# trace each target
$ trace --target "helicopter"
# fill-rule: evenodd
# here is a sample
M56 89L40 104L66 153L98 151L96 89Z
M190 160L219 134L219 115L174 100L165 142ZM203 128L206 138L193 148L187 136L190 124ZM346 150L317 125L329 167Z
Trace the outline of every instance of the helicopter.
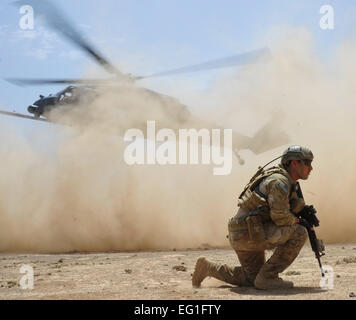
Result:
M27 4L33 6L37 13L41 14L49 26L86 53L107 71L112 77L105 79L27 79L11 78L6 80L17 85L43 85L64 84L69 85L57 93L46 96L40 95L40 99L31 104L26 110L34 116L0 110L1 114L43 121L54 122L51 118L51 112L61 106L68 106L73 108L84 101L89 102L97 97L100 93L99 87L112 86L117 86L118 90L133 90L157 98L165 111L168 117L179 118L179 123L184 124L194 118L194 123L198 123L198 127L216 128L221 126L198 119L189 112L188 108L174 98L156 92L149 89L137 86L135 82L144 79L171 75L247 64L256 62L269 56L270 52L268 48L264 48L224 58L176 69L144 76L134 76L130 74L125 74L120 71L83 37L81 33L76 30L74 26L56 6L49 1L27 0L25 1L16 1L15 5ZM240 164L244 163L238 152L243 149L250 149L253 153L258 154L288 143L289 139L287 134L277 129L273 121L268 121L252 138L233 131L233 149Z
M19 113L0 110L0 114L1 114L19 117L27 119L37 120L51 122L46 116L54 109L60 106L69 105L74 106L79 103L85 98L85 100L89 101L95 98L99 94L93 87L83 86L75 86L71 85L60 91L54 94L50 94L47 96L40 94L39 99L29 106L28 105L27 111L34 116L32 116Z

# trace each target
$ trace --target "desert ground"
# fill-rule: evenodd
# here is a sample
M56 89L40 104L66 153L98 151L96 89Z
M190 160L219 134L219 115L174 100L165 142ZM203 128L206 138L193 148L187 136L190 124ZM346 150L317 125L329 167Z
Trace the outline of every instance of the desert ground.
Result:
M322 259L323 265L333 267L327 271L328 285L333 285L332 289L321 289L320 284L321 276L317 261L308 244L304 246L300 254L293 264L281 274L283 278L294 282L295 287L291 289L262 291L252 288L233 286L212 278L205 279L199 289L193 288L191 284L191 275L194 269L196 259L200 256L204 256L216 262L238 265L235 253L229 248L216 248L202 247L198 249L156 251L48 254L0 254L0 299L18 300L16 299L74 299L103 299L148 300L152 299L163 300L201 300L205 299L238 300L282 299L307 300L345 300L356 299L356 243L326 244L326 254ZM22 265L31 265L34 271L34 289L21 289L20 280L25 275L19 272ZM267 252L267 259L272 253Z

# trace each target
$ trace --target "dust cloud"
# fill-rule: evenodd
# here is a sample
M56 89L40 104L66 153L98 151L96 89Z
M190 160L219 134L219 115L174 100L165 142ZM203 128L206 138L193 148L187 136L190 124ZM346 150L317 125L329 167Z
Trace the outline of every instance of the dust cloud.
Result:
M290 136L290 144L299 144L309 147L314 153L313 171L307 181L301 181L306 202L316 207L320 221L318 235L327 242L348 242L356 240L356 218L353 197L353 186L356 182L355 169L356 145L354 141L355 134L356 102L354 89L356 80L356 65L352 57L356 51L356 43L351 41L345 42L339 46L332 57L326 63L315 54L314 40L305 28L287 32L286 37L275 42L271 46L273 58L270 63L246 66L239 73L227 86L223 79L215 92L210 93L209 101L222 99L218 120L231 119L229 126L238 127L252 134L256 127L252 124L272 116L281 118L280 125ZM277 149L257 157L259 164L266 163L285 148ZM244 169L253 172L256 165L249 161Z
M56 147L54 152L46 152L46 146L34 148L32 143L9 125L3 125L0 130L5 141L0 146L1 165L0 196L0 252L54 252L197 248L203 246L227 246L227 221L236 211L237 197L244 185L259 166L278 156L290 144L300 144L310 147L315 155L314 169L309 180L302 183L305 199L317 208L321 224L317 234L326 242L356 241L353 196L356 146L354 140L355 100L353 90L356 78L356 66L349 57L355 56L356 45L352 43L343 44L331 62L322 62L314 53L313 40L308 32L302 29L292 31L288 36L271 44L273 58L267 62L244 66L235 76L222 78L204 95L191 96L199 111L192 115L177 101L168 97L160 97L146 90L133 87L107 88L90 103L64 113L59 109L48 115L54 120L71 126L59 126L52 130ZM248 150L239 151L247 163L242 167L234 157L231 175L213 176L212 165L127 165L122 157L126 144L121 137L129 127L145 130L146 120L155 120L161 128L214 127L212 123L219 123L251 137L268 121L289 134L290 142L257 155Z

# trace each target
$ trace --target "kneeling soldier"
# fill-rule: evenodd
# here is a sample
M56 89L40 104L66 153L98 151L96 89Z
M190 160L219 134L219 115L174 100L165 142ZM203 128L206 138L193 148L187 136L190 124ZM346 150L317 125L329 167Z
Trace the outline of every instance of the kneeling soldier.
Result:
M239 198L238 203L239 210L234 217L229 220L228 229L229 233L228 238L239 259L241 266L235 267L213 263L202 257L197 260L192 280L193 287L198 287L207 276L213 277L231 284L241 286L253 286L259 289L288 288L293 287L293 283L280 278L278 274L284 271L297 257L307 238L306 230L302 225L298 224L299 220L295 215L305 206L304 199L297 197L298 179L307 180L312 169L313 154L309 149L299 146L291 146L282 155L281 163L277 166L266 169L260 168L244 189ZM266 262L265 257L265 250L275 249L270 259Z

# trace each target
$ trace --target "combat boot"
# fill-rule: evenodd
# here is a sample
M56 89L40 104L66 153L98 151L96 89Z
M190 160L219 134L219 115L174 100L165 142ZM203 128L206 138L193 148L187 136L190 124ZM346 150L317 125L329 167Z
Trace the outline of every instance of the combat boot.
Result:
M263 290L272 289L274 289L293 288L294 284L290 281L286 281L277 276L277 277L270 278L266 277L263 273L260 272L257 276L254 282L254 284L255 288Z
M212 277L230 284L241 286L253 286L253 280L249 279L241 267L230 267L226 265L222 265L214 263L209 261L204 257L200 257L196 263L194 272L192 278L192 283L193 287L200 287L202 281L207 277Z
M197 260L192 278L192 283L193 287L200 287L201 283L209 274L210 263L205 257L201 257Z

